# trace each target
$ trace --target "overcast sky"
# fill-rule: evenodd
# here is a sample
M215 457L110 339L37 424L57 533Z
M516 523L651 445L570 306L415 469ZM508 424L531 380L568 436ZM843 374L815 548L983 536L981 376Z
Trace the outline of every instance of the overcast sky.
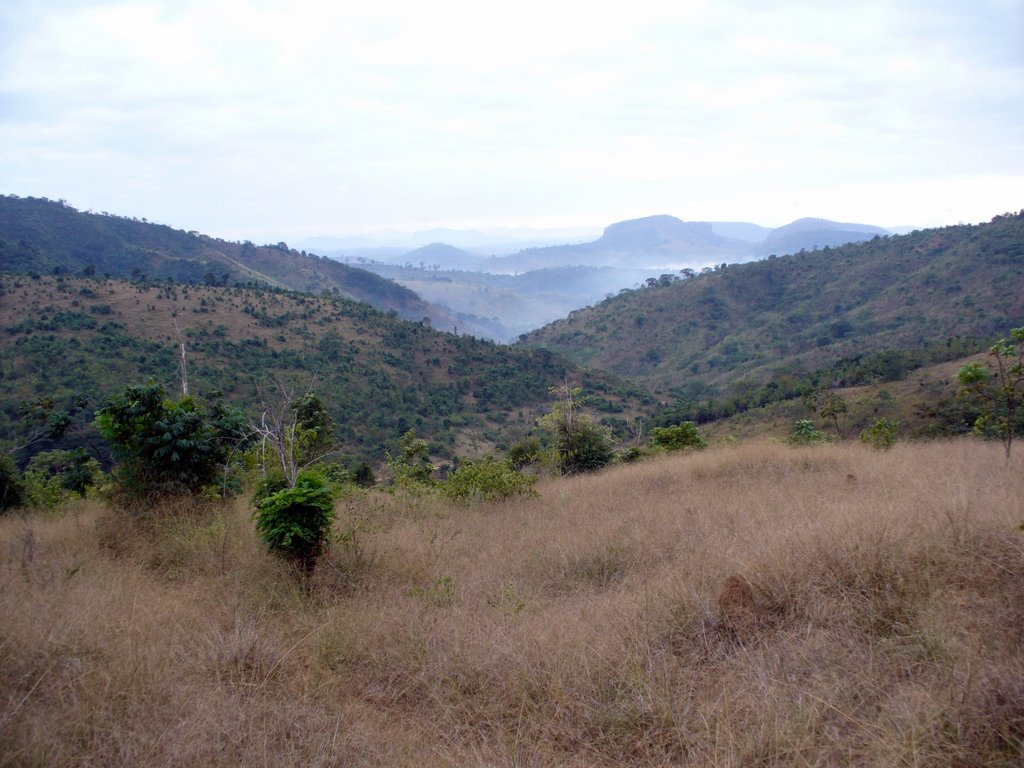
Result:
M774 227L806 215L896 227L974 222L1024 207L1024 0L727 1L601 3L519 0L514 3L368 0L122 0L1 0L0 5L0 193L61 198L78 208L135 216L220 236L258 241L443 227L602 225L661 212L687 220L744 220Z

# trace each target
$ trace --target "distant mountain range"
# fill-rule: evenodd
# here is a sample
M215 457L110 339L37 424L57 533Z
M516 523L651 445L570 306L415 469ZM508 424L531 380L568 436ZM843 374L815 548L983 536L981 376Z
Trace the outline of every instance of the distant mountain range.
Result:
M769 232L753 253L758 256L779 255L797 253L801 250L814 250L826 247L835 247L849 243L864 241L876 236L886 236L894 233L876 226L846 223L839 223L817 218L803 218Z
M806 218L773 230L745 222L685 222L672 216L660 215L616 223L606 228L600 238L589 242L523 249L505 256L487 256L442 243L434 243L409 251L394 248L333 253L337 257L395 281L479 328L490 338L506 341L620 291L684 269L698 270L723 263L741 263L774 254L779 255L856 242L891 234L880 227ZM539 280L517 279L537 272Z
M698 268L728 259L741 262L771 254L781 255L864 240L893 233L878 226L840 223L823 219L805 218L775 229L767 228L748 222L688 222L665 214L614 223L607 227L598 239L524 246L510 253L498 254L474 233L451 230L434 230L416 235L438 235L436 239L423 243L421 237L409 236L418 243L415 247L402 248L393 240L375 247L367 240L353 241L350 247L327 248L318 252L343 261L360 260L450 270L462 270L509 274L561 266L600 266L658 269Z

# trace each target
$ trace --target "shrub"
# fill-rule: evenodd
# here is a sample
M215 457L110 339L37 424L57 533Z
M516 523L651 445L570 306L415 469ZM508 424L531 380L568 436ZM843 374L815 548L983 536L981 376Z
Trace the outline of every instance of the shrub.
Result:
M51 506L62 501L70 492L84 498L89 487L95 485L97 477L101 475L99 463L82 447L70 450L57 450L42 452L33 457L26 470L26 480L32 479L41 490L44 498L36 499L44 506Z
M551 412L538 419L538 426L552 437L558 456L559 470L564 474L594 471L602 468L611 462L614 455L609 430L601 425L596 424L580 411L580 388L566 385L551 391L557 398Z
M326 543L335 518L334 505L335 489L322 477L308 469L300 473L294 486L288 488L283 479L266 481L254 499L256 508L254 517L260 539L271 553L291 561L305 574L311 574Z
M541 460L543 450L538 438L534 437L528 437L515 442L508 447L507 458L512 468L518 471L529 465L537 463Z
M442 494L455 501L494 501L521 495L529 495L534 493L533 488L536 478L523 475L516 471L508 461L492 457L486 457L478 461L466 460L449 476L442 486Z
M977 434L998 436L1003 441L1006 460L1010 459L1015 434L1021 430L1020 413L1024 405L1024 327L1011 329L1011 339L1001 339L988 350L996 364L996 372L992 374L986 366L978 362L972 362L960 368L956 375L958 386L958 396L962 398L972 396L982 401L982 414L977 418L974 427Z
M802 419L794 422L791 432L786 441L794 445L806 445L825 440L825 434L817 429L811 421L806 419Z
M877 449L887 449L892 447L897 442L899 422L893 419L887 417L876 420L872 426L864 430L860 434L860 438L861 442L871 445Z
M0 456L0 512L21 506L24 502L24 495L25 491L23 482L9 456Z
M560 470L565 474L595 471L604 467L610 463L614 455L608 431L603 427L588 421L580 420L559 444L560 462Z
M376 477L372 467L365 461L360 461L351 471L352 481L358 486L362 488L368 488L373 487L376 483Z
M695 424L691 421L685 421L673 426L654 428L652 432L652 443L657 447L671 451L689 449L700 450L707 447L707 442L700 434Z

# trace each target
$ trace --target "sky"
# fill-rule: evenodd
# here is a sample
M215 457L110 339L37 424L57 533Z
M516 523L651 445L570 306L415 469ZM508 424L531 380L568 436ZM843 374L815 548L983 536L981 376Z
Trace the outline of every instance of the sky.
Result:
M688 221L747 221L777 227L804 215L884 226L934 226L982 221L1024 206L1024 0L700 1L602 3L569 1L243 0L1 0L0 5L0 193L64 199L76 208L137 217L217 236L260 242L434 228L597 227L646 215L669 214Z

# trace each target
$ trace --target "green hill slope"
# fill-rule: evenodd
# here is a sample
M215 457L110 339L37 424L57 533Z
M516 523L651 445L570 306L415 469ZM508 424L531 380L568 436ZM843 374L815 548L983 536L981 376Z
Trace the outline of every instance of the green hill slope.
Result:
M715 390L734 383L762 384L788 373L818 369L886 350L913 349L937 341L969 351L965 338L989 339L1024 321L1024 212L997 217L987 224L936 229L740 265L726 266L679 282L624 293L529 334L524 344L564 353L580 363L608 370L662 389Z
M141 383L152 378L172 392L178 387L178 343L185 342L190 389L201 395L219 391L253 418L258 412L257 386L281 377L305 388L312 379L338 425L338 435L349 452L378 460L408 428L415 428L439 456L477 454L520 435L550 403L549 388L570 378L630 412L644 395L636 387L626 388L604 375L581 373L572 363L545 350L517 349L435 331L426 324L407 322L363 304L332 296L304 294L268 288L231 288L79 277L5 275L0 280L0 439L14 434L19 402L45 395L62 400L84 394L94 407L129 383Z

